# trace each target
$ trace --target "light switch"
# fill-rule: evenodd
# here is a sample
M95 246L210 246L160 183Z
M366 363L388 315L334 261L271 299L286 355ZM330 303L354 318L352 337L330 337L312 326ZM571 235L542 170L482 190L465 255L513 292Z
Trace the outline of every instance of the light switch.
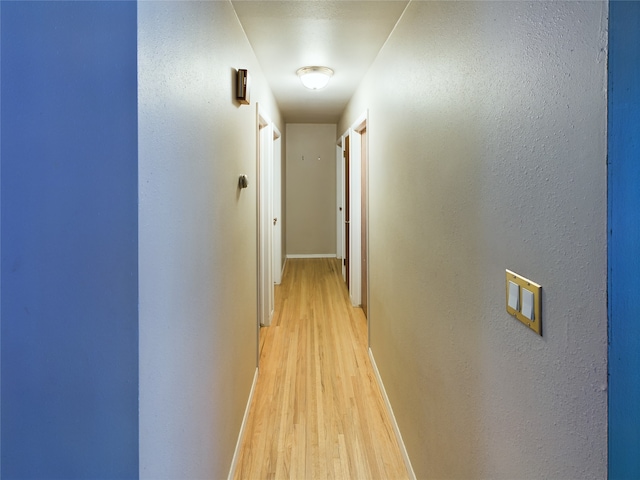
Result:
M510 270L506 270L506 280L505 284L506 298L506 308L507 312L539 335L542 335L542 322L541 299L542 287L538 284L521 276Z
M527 319L531 320L535 320L534 307L534 293L526 288L522 288L522 308L521 312Z
M515 283L509 280L509 293L508 306L515 310L519 310L519 286Z

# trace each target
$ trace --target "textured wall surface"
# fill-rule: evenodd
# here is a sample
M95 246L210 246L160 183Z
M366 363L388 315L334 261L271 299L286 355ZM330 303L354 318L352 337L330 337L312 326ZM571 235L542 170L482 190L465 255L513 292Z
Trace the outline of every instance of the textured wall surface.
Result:
M335 154L336 124L287 124L286 147L286 207L287 217L286 240L287 254L319 254L336 255L336 161Z
M138 362L136 4L130 2L2 2L1 37L2 87L1 214L2 358L1 411L2 425L2 478L135 478L138 473Z
M227 476L256 366L257 325L256 314L256 100L280 127L278 110L266 87L259 66L229 2L144 1L138 3L139 160L140 342L140 469L142 478L223 478ZM247 68L252 78L251 106L242 106L234 101L236 68ZM249 188L241 191L237 188L239 174L249 175Z
M610 6L609 41L609 157L609 298L610 340L609 363L609 479L629 479L640 478L640 412L638 408L640 401L640 326L636 307L640 285L640 223L638 213L640 206L640 189L637 182L640 177L640 137L640 51L637 47L640 43L640 2L612 2Z
M370 312L372 348L418 478L604 478L607 473L606 150L606 67L607 3L590 2L412 2L342 117L338 130L343 132L359 113L369 108L370 184ZM541 338L505 313L505 267L542 284L543 334Z

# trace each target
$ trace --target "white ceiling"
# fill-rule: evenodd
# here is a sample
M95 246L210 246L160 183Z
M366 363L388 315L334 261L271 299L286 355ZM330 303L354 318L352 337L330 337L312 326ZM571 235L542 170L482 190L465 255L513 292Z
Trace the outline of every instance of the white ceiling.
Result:
M261 65L286 123L337 123L340 115L406 7L408 0L362 0L358 1L340 0L232 0L233 6ZM297 68L314 65L331 67L335 73L326 89L312 91L304 88L296 75Z

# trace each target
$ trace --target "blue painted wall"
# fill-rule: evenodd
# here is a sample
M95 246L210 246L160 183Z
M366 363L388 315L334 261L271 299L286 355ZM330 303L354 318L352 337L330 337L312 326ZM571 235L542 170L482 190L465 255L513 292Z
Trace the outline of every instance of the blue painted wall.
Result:
M612 1L610 5L609 32L609 162L608 166L609 210L609 436L609 479L640 479L640 225L640 2L624 2Z
M1 299L1 478L133 478L138 476L138 298L137 275L137 102L136 2L125 1L61 2L2 2L1 8Z

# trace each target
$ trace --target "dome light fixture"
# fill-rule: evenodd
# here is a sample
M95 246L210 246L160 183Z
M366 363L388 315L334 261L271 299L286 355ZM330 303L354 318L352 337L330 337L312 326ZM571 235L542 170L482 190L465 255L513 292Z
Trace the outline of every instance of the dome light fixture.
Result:
M309 66L298 69L296 72L304 86L309 89L314 90L321 89L327 86L328 83L334 72L333 70L327 67L319 66Z

